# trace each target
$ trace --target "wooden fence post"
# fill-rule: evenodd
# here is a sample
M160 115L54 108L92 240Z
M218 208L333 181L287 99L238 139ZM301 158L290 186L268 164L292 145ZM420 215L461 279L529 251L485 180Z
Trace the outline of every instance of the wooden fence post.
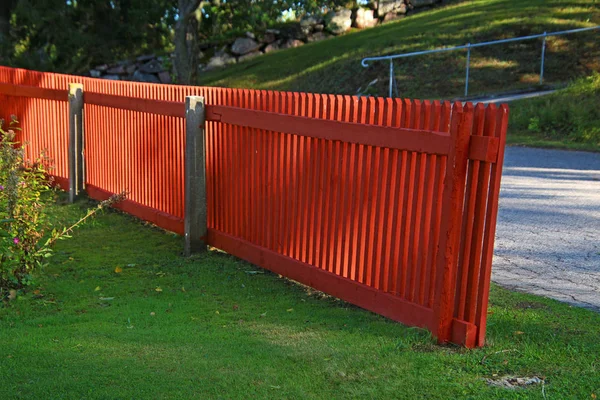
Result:
M69 83L69 131L68 154L69 176L69 200L72 204L83 189L84 183L83 135L83 85L76 83Z
M451 149L447 159L446 175L444 184L442 217L438 250L434 312L435 317L433 333L441 343L450 341L452 334L452 321L454 312L457 266L460 247L460 238L462 223L464 196L470 138L473 120L473 107L469 103L463 112L461 103L456 103L453 108L451 127Z
M185 206L184 226L185 236L184 252L185 256L206 250L207 228L206 184L205 171L206 166L204 126L205 122L205 102L204 97L196 96L186 96L186 137L185 160L185 192L184 196Z

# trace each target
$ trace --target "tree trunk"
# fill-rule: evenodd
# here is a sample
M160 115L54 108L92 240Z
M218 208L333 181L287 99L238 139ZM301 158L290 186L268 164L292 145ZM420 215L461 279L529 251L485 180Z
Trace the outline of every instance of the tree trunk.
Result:
M195 84L197 79L198 57L199 52L198 45L198 22L196 16L196 11L201 4L201 0L178 0L179 13L175 28L175 34L174 38L175 44L175 58L174 62L178 83L185 84Z

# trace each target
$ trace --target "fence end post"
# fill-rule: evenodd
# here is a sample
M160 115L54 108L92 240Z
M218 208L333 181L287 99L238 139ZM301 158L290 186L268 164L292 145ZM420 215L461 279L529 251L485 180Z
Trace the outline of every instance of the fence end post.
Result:
M436 292L434 304L434 324L433 331L439 342L447 342L451 340L454 311L456 277L463 215L463 208L468 160L468 152L473 121L473 106L468 103L463 111L455 111L461 108L460 102L454 106L451 124L451 131L452 147L447 158L446 176L444 184L442 217L436 269Z
M84 103L83 94L83 85L79 83L69 83L69 127L68 150L69 178L69 202L73 203L84 187L84 165L83 148L84 144L83 133L83 107Z
M205 251L207 247L207 219L205 162L206 164L205 139L205 98L200 96L187 96L185 101L186 113L186 137L185 160L185 183L184 200L185 204L184 229L184 255L189 256L195 253Z

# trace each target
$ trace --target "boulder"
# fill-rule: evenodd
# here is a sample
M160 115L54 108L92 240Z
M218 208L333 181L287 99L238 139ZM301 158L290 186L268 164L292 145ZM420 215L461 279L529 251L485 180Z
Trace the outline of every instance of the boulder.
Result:
M317 24L313 26L313 31L316 32L322 32L324 29L324 24L320 23L321 24Z
M309 36L308 38L308 42L314 42L323 40L331 37L332 36L323 32L315 32L315 33Z
M107 75L105 75L101 78L105 79L110 80L120 80L120 79L119 75L109 74Z
M108 65L104 64L102 65L97 66L93 69L100 71L101 72L106 72L108 69Z
M258 50L261 45L254 40L250 38L237 38L233 44L231 48L232 53L239 55L243 55Z
M107 70L107 74L118 75L126 74L126 72L125 68L121 65L118 66L110 68Z
M261 41L263 43L268 44L272 43L276 41L276 36L274 33L270 32L267 32L262 36Z
M218 68L223 67L230 64L236 63L236 59L225 52L224 54L216 55L211 58L205 68L206 71L212 70Z
M139 70L144 73L151 74L159 73L160 72L165 71L165 69L163 66L158 60L154 59L140 66Z
M257 57L258 56L264 54L259 51L254 51L256 52L248 53L239 57L238 58L238 62L241 62L249 60Z
M408 1L412 7L417 8L435 5L435 4L440 2L440 0L408 0Z
M385 14L385 15L382 21L384 23L400 19L405 17L405 15L401 14L397 14L393 12L392 12Z
M269 53L280 49L280 41L276 41L266 46L264 50L264 54Z
M311 27L315 25L319 24L323 22L322 18L318 16L304 16L300 21L300 26L303 27Z
M150 54L148 55L143 55L136 58L137 63L138 62L142 62L144 63L151 60L155 58L155 56L154 54Z
M304 45L304 42L300 41L302 40L294 39L290 39L287 41L282 45L281 46L282 49L295 48Z
M160 82L164 84L168 84L172 83L172 81L170 73L166 71L165 71L158 73L158 78Z
M160 83L159 79L156 75L148 73L144 73L139 70L138 70L133 74L132 79L135 81L151 83Z
M338 11L330 11L326 16L326 26L329 31L334 34L339 34L343 33L347 31L351 28L352 22L352 14L351 10L343 9Z
M98 70L94 69L93 69L89 71L91 77L94 78L99 78L102 74L102 72Z
M126 73L129 75L133 74L136 70L137 69L137 65L133 64L126 68Z
M377 24L378 20L374 16L374 11L362 8L359 8L356 13L355 26L359 29L371 28Z
M280 35L281 31L277 29L267 29L266 28L265 33L271 33L277 36Z
M379 16L384 16L389 13L393 13L406 14L407 10L407 6L404 0L383 0L379 2L379 7L377 11Z
M256 37L254 33L249 31L245 32L246 37L252 39L256 39Z

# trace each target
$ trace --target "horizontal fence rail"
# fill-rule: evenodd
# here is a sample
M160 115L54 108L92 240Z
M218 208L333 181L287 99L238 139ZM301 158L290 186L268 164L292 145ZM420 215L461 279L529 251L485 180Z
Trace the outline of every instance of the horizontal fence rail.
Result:
M506 105L501 107L442 102L180 86L110 81L0 67L0 112L5 119L14 113L20 122L19 140L31 142L26 154L31 158L45 148L54 161L53 175L61 186L73 188L73 175L81 169L84 189L90 197L101 200L127 189L129 198L117 207L164 228L186 236L186 254L208 244L253 263L400 322L429 329L443 342L450 341L470 347L484 345L488 295L500 180L508 116ZM67 136L77 137L76 107L77 101L69 100L69 83L73 89L83 87L81 150ZM74 165L82 154L81 166Z

